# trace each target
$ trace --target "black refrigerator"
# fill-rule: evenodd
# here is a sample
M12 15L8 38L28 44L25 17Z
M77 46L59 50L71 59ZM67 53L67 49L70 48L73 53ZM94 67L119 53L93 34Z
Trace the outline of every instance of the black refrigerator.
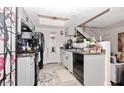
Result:
M44 35L43 33L39 33L39 48L40 56L39 69L42 69L43 67L43 57L45 44Z
M35 50L35 87L37 85L37 81L38 77L37 78L39 71L39 70L43 69L43 57L44 53L45 43L44 34L40 32L34 32L36 33L32 33L34 34L33 37L33 43Z

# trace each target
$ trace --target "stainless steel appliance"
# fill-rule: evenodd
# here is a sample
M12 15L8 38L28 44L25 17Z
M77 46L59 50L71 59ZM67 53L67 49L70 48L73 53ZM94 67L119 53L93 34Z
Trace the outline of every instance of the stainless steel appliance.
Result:
M73 72L75 77L83 84L84 82L84 66L83 59L84 59L83 55L77 53L73 53Z
M45 45L44 34L43 33L39 33L39 48L40 56L39 69L42 69L43 67L43 56Z

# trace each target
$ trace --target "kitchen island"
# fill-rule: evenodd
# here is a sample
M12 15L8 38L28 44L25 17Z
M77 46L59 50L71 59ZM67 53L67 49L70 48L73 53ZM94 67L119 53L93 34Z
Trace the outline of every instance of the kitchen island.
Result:
M74 76L83 84L81 85L92 86L101 86L99 85L103 86L105 82L105 51L104 51L100 53L92 53L84 52L79 49L67 49L61 48L61 61L63 65L64 63L64 65L68 70L68 66L69 67L73 70L71 71ZM68 54L69 52L71 56L68 56Z

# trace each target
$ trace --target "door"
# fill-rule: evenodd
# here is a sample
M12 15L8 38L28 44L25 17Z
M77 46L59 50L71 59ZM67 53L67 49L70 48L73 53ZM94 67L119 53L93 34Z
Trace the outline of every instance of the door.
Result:
M52 32L49 32L48 36L48 40L47 45L48 43L47 48L47 63L51 63L58 62L58 56L59 58L58 54L59 55L58 53L58 49L60 48L57 43L58 41L57 40L58 36L57 38L57 33L54 31L50 31Z

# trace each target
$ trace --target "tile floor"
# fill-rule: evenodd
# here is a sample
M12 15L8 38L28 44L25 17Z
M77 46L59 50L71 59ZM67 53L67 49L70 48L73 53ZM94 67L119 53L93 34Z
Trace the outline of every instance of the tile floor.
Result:
M47 64L43 66L45 67L41 70L40 71L38 77L38 86L82 86L82 85L69 71L61 64L56 63L54 64Z

